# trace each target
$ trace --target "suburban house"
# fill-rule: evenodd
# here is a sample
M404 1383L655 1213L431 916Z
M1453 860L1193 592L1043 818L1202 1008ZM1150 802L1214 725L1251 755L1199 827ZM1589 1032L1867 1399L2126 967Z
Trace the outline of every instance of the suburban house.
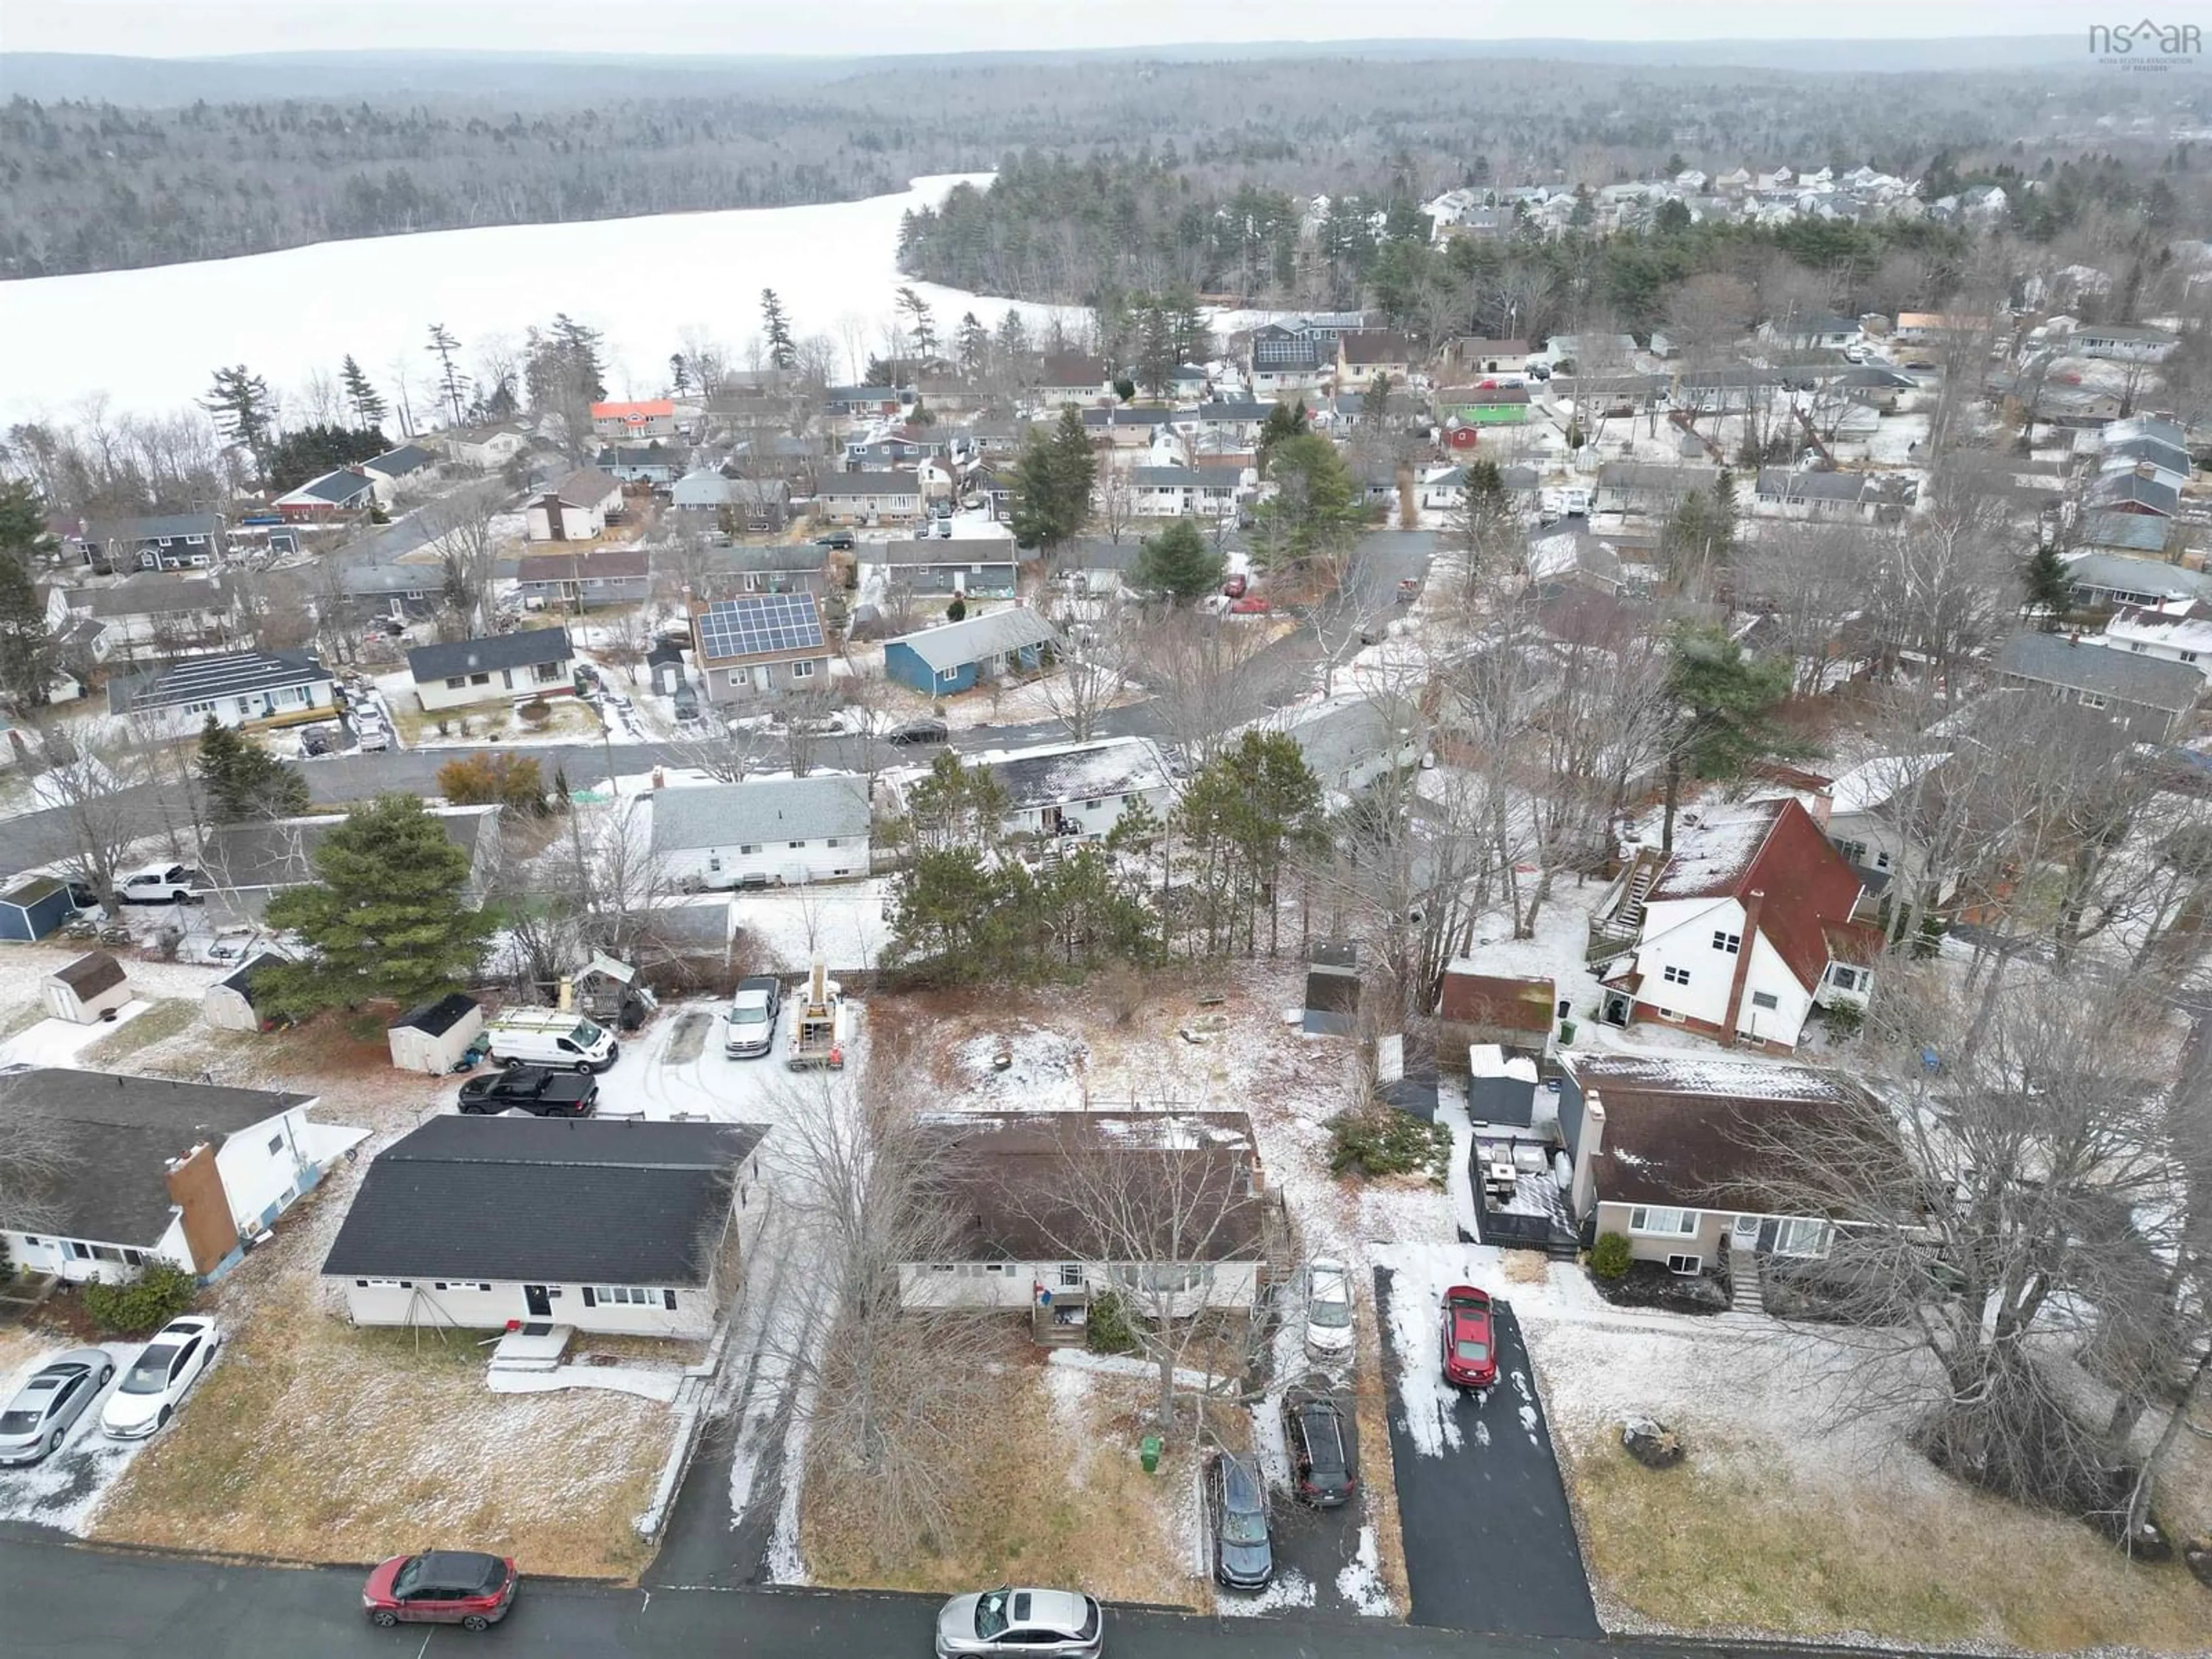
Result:
M118 673L107 685L110 714L142 720L163 735L175 737L196 735L210 718L233 728L263 723L287 724L330 714L334 706L334 678L317 659L302 653L246 651L185 659L168 666L141 673Z
M1011 674L1036 672L1042 666L1047 652L1057 645L1055 631L1038 611L1022 605L1012 605L887 641L884 649L884 677L926 696L948 696Z
M623 484L619 479L596 467L585 467L572 472L552 489L531 498L526 513L528 538L537 542L592 540L603 534L610 520L621 516Z
M793 489L784 478L732 478L710 470L693 472L678 479L671 488L671 507L680 519L700 520L735 532L771 532L781 529L789 519Z
M1427 744L1426 726L1418 708L1404 698L1359 696L1328 700L1288 712L1275 723L1294 741L1327 797L1336 803L1347 799L1377 780L1395 773L1402 778L1417 767Z
M101 660L118 654L132 655L146 647L165 654L221 644L229 637L235 601L232 589L221 579L147 571L110 586L48 589L46 618L51 633L58 639L85 622L100 624L90 641L92 654Z
M2148 515L2167 519L2174 518L2179 508L2179 487L2160 477L2155 466L2147 463L2100 472L2088 488L2084 509L2112 514Z
M1255 329L1250 335L1249 368L1255 393L1265 397L1284 391L1318 387L1335 367L1334 338L1325 340L1310 330L1269 323Z
M793 886L870 874L872 811L867 781L860 776L819 773L804 776L663 789L649 793L652 850L672 884L681 889L721 889L770 884Z
M2173 743L2187 734L2191 714L2204 689L2204 678L2195 665L2148 655L2084 645L2078 635L2024 631L2008 638L1998 653L1996 665L2002 684L2031 687L2103 715L2124 728L2130 740L2139 743Z
M1530 396L1525 386L1490 385L1447 386L1433 392L1431 401L1437 420L1443 424L1474 427L1524 424L1530 418Z
M2173 528L2169 523L2152 516L2110 511L2084 513L2077 522L2072 539L2076 549L2085 551L2117 553L2124 556L2160 557L2166 553Z
M1129 480L1133 490L1132 510L1136 517L1168 518L1193 515L1218 520L1235 516L1243 476L1240 469L1219 467L1137 466L1129 470Z
M1115 449L1143 450L1151 447L1160 433L1180 419L1179 411L1158 407L1137 407L1115 404L1083 409L1080 412L1085 432L1094 444L1103 443Z
M1409 380L1413 367L1414 351L1411 343L1401 334L1389 329L1347 330L1338 336L1334 380L1340 391L1364 388L1378 375L1387 375L1394 384L1403 385Z
M119 574L133 570L174 570L211 568L220 563L227 553L226 526L221 514L208 513L88 522L77 535L65 538L88 564Z
M1774 1192L1784 1159L1776 1149L1796 1125L1808 1128L1869 1123L1856 1085L1842 1075L1797 1065L1705 1058L1562 1052L1559 1127L1571 1170L1568 1203L1576 1220L1595 1231L1626 1237L1633 1256L1688 1276L1714 1268L1726 1255L1736 1284L1753 1283L1770 1261L1815 1260L1828 1255L1840 1217L1803 1211ZM1904 1167L1894 1143L1869 1135L1866 1155Z
M545 605L579 610L641 601L651 596L651 555L644 547L617 547L586 552L525 554L516 562L517 594L525 600L538 599Z
M1194 409L1177 412L1176 424L1188 431L1203 446L1219 450L1249 450L1256 442L1265 422L1278 405L1273 401L1217 401L1200 404Z
M1018 579L1017 554L1012 539L964 537L947 541L889 541L879 550L888 591L922 596L965 596L1012 599L1015 596Z
M1249 1310L1256 1304L1271 1229L1250 1120L1242 1112L1091 1111L950 1115L931 1128L940 1138L942 1211L959 1224L940 1259L898 1263L901 1303L909 1309L999 1310L1027 1315L1040 1341L1080 1343L1089 1304L1103 1291L1116 1291L1139 1316L1186 1316L1210 1310ZM1085 1204L1078 1195L1095 1191L1102 1201Z
M1004 834L1096 838L1109 833L1131 804L1141 802L1156 819L1165 817L1171 782L1160 753L1148 738L1129 737L988 753L974 760L988 770L1006 797L1006 811L1000 824Z
M357 468L341 468L326 472L274 499L270 505L287 523L313 523L365 514L389 500L389 483Z
M1908 809L1920 793L1919 787L1950 757L1945 750L1873 757L1847 770L1829 782L1825 804L1825 828L1829 842L1854 868L1869 894L1881 895L1899 875L1908 875L1917 864L1922 848ZM1923 902L1948 903L1956 884L1951 877L1939 891L1919 896Z
M2069 597L2075 605L2092 608L2124 606L2151 607L2198 599L2212 599L2212 574L2155 558L2094 551L2074 555L2066 565ZM2136 521L2157 527L2161 545L2166 532L2166 520L2143 518Z
M708 549L702 577L703 591L693 596L709 599L751 593L806 592L823 599L832 584L826 550L816 544L739 544Z
M648 439L673 437L678 432L677 410L672 398L594 403L590 412L594 434L605 439Z
M2151 434L2106 441L2097 454L2100 471L2144 469L2159 482L2178 490L2189 483L2194 473L2194 464L2185 445Z
M920 518L924 509L918 474L901 471L830 473L822 477L816 489L817 515L831 523L848 525L905 524Z
M1071 403L1080 405L1109 399L1114 396L1114 373L1111 364L1103 356L1080 353L1061 353L1045 355L1039 366L1034 395L1038 403L1048 409Z
M238 922L258 922L273 894L317 880L313 857L325 837L347 821L343 814L326 812L292 818L249 819L211 826L204 832L196 861L206 881L201 891L210 912L226 912ZM496 805L435 807L428 812L466 859L470 870L466 890L472 898L482 897L496 872L500 849Z
M426 712L468 705L520 692L544 695L573 690L575 652L565 628L540 628L412 648L406 654L418 700Z
M688 449L657 441L612 445L601 448L594 459L594 468L625 483L641 483L666 488L685 475L690 466Z
M2110 618L2094 641L2115 651L2195 666L2201 674L2212 678L2212 602L2196 600L2147 608L2124 608Z
M1464 963L1449 966L1443 977L1437 1013L1436 1054L1439 1065L1454 1072L1468 1067L1471 1047L1492 1044L1508 1054L1540 1060L1549 1053L1558 1000L1553 979L1480 974Z
M1917 500L1917 482L1905 475L1765 468L1759 471L1751 512L1756 516L1836 522L1899 523Z
M693 603L691 618L696 664L710 703L725 704L764 696L828 690L830 650L819 604L811 593L767 593Z
M2102 324L2081 327L2073 337L2069 345L2074 355L2096 359L2144 363L2161 362L2179 347L2179 337L2164 329L2129 325Z
M1594 511L1662 519L1672 514L1686 496L1695 491L1710 491L1718 481L1718 469L1710 465L1671 465L1620 461L1605 463L1600 469Z
M407 442L360 464L362 471L388 485L394 485L437 466L440 458L435 453L420 445ZM379 498L388 501L388 495Z
M11 1118L35 1116L52 1124L62 1142L59 1168L9 1188L8 1199L26 1206L20 1213L0 1212L0 1235L8 1259L21 1271L77 1281L127 1282L151 1261L167 1261L204 1279L220 1276L243 1257L245 1245L320 1180L325 1166L361 1134L307 1121L311 1096L39 1066L0 1076L0 1109Z
M1528 341L1519 339L1498 339L1478 337L1455 337L1448 342L1443 352L1442 366L1455 372L1486 376L1504 374L1520 374L1524 371L1531 351Z
M601 1334L697 1339L712 1332L737 1278L736 1223L745 1206L758 1200L756 1151L765 1129L726 1123L480 1117L449 1113L434 1116L376 1155L322 1266L323 1277L340 1290L355 1325L501 1330L526 1322Z
M1786 1049L1795 1046L1814 1007L1836 1002L1863 1006L1870 993L1873 962L1882 946L1881 929L1853 919L1864 888L1860 878L1797 800L1779 799L1717 810L1678 826L1673 851L1648 846L1635 852L1598 905L1590 926L1589 959L1602 974L1601 1018L1618 1026L1652 1018L1723 1039Z
M896 416L901 410L906 397L901 387L888 386L829 386L825 392L824 411L830 416L848 419Z
M483 471L496 471L527 450L530 438L521 427L511 422L492 422L454 432L440 441L450 459L458 464Z
M1757 330L1758 337L1769 343L1802 350L1839 350L1856 341L1862 331L1855 319L1824 313L1798 313L1793 309L1788 315L1762 323Z

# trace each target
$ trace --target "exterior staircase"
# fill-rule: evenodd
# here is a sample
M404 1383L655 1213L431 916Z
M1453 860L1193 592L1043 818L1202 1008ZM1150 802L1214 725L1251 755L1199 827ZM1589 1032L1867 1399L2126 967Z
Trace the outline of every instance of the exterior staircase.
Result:
M1646 915L1647 900L1667 863L1667 854L1649 848L1638 853L1625 873L1620 901L1607 915L1591 921L1585 960L1595 964L1629 952L1638 940Z
M1729 1256L1732 1291L1731 1311L1735 1314L1763 1317L1765 1310L1761 1291L1759 1259L1754 1250L1731 1247Z

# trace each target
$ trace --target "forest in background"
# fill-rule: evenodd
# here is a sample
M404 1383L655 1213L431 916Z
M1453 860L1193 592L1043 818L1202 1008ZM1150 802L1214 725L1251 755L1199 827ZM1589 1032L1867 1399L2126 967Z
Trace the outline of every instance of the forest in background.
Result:
M1054 154L1076 163L1149 153L1209 211L1239 191L1411 198L1468 181L1478 157L1499 183L1624 177L1677 153L1707 167L1836 161L1912 173L1940 152L1996 153L2017 141L2094 135L2100 115L2172 106L2171 81L2090 75L2055 70L1827 75L1512 59L1305 57L1194 63L1109 57L1056 63L994 59L885 65L824 80L816 70L702 90L698 78L672 69L665 96L641 94L637 66L609 78L609 96L578 102L574 74L554 78L562 94L502 100L394 94L346 100L283 98L283 70L270 68L270 99L158 106L16 96L0 106L0 277L36 276L240 255L320 240L439 229L849 199L900 190L915 175L990 169L1011 152ZM1063 286L1030 254L997 292ZM1056 232L1060 264L1099 250L1072 230Z

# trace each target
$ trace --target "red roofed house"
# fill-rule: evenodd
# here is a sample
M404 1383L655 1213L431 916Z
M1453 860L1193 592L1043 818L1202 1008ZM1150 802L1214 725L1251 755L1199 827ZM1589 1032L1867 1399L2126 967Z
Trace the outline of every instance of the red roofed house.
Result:
M674 403L669 398L637 401L595 403L590 407L594 434L605 439L667 437L675 435L678 429Z
M1863 891L1861 878L1797 801L1780 799L1717 811L1680 828L1672 853L1648 848L1636 854L1601 902L1591 924L1589 958L1603 976L1602 1018L1617 1025L1654 1018L1735 1042L1742 1040L1781 1050L1794 1048L1813 1007L1838 1002L1864 1004L1882 937L1879 927L1852 919Z

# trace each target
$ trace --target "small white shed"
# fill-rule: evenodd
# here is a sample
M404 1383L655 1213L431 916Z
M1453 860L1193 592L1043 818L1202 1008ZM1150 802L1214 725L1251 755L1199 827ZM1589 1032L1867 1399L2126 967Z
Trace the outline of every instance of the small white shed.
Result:
M458 992L407 1012L387 1029L392 1062L398 1068L441 1075L453 1071L485 1024L481 1007L474 999Z
M264 952L252 957L206 990L203 996L203 1018L211 1027L254 1033L269 1028L275 1023L262 1009L254 994L255 980L265 969L287 960L273 953Z
M48 1013L54 1018L82 1024L96 1023L131 1000L132 994L122 965L106 951L96 951L82 957L45 977L42 995Z

